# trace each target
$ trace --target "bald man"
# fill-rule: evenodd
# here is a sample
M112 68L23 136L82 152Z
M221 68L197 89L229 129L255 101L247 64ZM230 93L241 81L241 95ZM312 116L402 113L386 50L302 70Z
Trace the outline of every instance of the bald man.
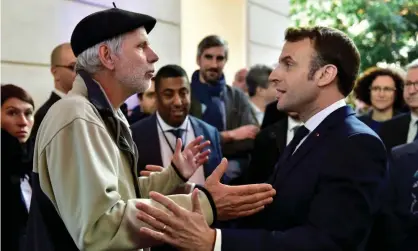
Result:
M49 98L37 111L35 115L35 120L34 125L32 131L32 138L35 138L39 127L44 117L51 106L69 92L72 88L73 82L75 78L75 68L76 58L69 43L64 43L59 45L54 48L51 54L51 66L50 71L53 76L54 80L54 89L51 94Z
M240 69L235 75L234 79L233 86L240 89L245 93L248 94L248 89L246 83L246 78L248 71L247 67L242 69Z

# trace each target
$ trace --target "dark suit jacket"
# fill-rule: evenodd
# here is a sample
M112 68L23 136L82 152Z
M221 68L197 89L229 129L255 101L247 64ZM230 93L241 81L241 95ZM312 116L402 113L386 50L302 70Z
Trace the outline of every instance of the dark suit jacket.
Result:
M244 184L263 183L267 181L274 171L274 167L278 160L280 155L286 147L287 137L288 118L287 117L261 130L256 137L253 150L251 154L251 161L247 172L234 184Z
M242 126L252 124L257 126L257 122L251 114L251 107L250 102L248 98L242 91L237 88L226 85L225 89L226 89L225 95L226 125L226 130L232 130ZM223 155L228 158L241 157L249 154L253 147L253 140L243 140L239 141L236 141L224 144L222 144ZM191 105L190 114L197 118L202 119L202 106L200 102L192 96L192 100Z
M390 207L389 222L385 229L390 230L389 234L383 238L391 241L386 245L391 248L387 250L398 250L407 251L418 250L418 215L412 215L410 210L413 199L412 195L413 177L416 172L418 172L418 141L413 142L408 144L404 144L393 148L392 152L391 171L391 199L389 203Z
M271 182L277 193L272 203L261 212L251 217L242 219L239 225L240 229L222 229L222 250L274 250L278 251L309 250L362 250L366 240L376 213L381 205L380 198L387 176L387 159L384 145L375 133L356 118L354 111L350 107L346 106L333 112L307 137L291 158L286 161L282 157L278 163L278 172L272 177Z
M145 170L146 165L152 164L162 166L162 158L160 148L160 144L157 125L157 118L156 114L154 114L138 122L134 123L131 127L134 142L137 146L139 154L138 163L138 174L141 170ZM208 177L219 164L222 160L222 156L220 144L220 138L219 133L216 128L192 116L189 116L191 124L193 128L196 137L202 135L203 135L205 140L210 140L211 144L209 148L211 151L208 162L204 166L204 171L205 177Z
M36 138L36 135L40 125L43 119L51 106L56 102L62 98L59 96L54 92L52 92L48 100L39 108L35 114L34 119L34 123L31 134L31 138Z
M380 129L379 135L383 141L385 145L388 152L390 152L393 147L404 144L407 142L408 133L409 129L409 125L411 120L411 113L405 113L394 117L390 120L383 122Z
M280 111L277 109L277 105L278 101L274 101L266 106L265 111L264 118L261 127L261 129L263 129L281 120L282 119L287 117L287 113Z

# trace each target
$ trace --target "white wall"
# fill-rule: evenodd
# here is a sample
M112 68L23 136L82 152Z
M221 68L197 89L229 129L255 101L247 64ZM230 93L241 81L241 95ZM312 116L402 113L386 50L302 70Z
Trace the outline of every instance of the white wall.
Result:
M248 0L248 27L248 41L247 46L248 50L247 65L251 66L258 63L272 65L276 63L281 52L281 49L284 43L284 33L286 29L290 24L289 12L290 8L290 0Z
M70 41L71 34L76 24L84 17L94 12L112 7L112 0L107 0L2 0L1 17L1 38L1 83L11 83L21 86L34 97L36 109L47 99L53 87L53 80L49 70L49 59L52 49L58 44ZM156 64L156 68L168 63L180 64L180 0L124 0L115 2L119 8L145 13L157 17L157 25L150 35L150 43L160 57L160 61ZM132 107L136 101L132 98L129 103Z
M228 84L232 84L235 72L246 65L246 0L181 0L181 25L182 29L181 38L181 64L190 76L198 67L196 63L197 46L202 39L208 35L219 35L227 41L229 45L229 58L224 70L226 80Z

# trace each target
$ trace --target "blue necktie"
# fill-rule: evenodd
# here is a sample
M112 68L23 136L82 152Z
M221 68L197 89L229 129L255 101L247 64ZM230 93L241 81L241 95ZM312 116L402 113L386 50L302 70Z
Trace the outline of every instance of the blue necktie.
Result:
M176 143L178 138L182 139L182 151L184 150L186 142L183 142L183 138L182 138L184 131L183 129L171 129L166 131L169 132L173 134L176 138Z
M417 127L416 131L416 134L414 138L414 141L418 140L418 119L415 124L416 124L416 129Z

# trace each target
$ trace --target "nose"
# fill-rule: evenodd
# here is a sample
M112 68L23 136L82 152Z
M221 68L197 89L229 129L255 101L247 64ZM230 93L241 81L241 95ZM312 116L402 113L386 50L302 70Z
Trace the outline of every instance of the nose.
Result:
M156 63L159 59L158 55L149 47L149 49L147 57L149 63Z
M176 94L175 93L173 100L173 105L177 106L181 106L182 105L182 101L180 95Z
M268 80L271 84L273 88L276 88L278 83L283 79L281 75L280 70L277 66L271 73L269 76Z
M25 127L29 125L29 121L24 114L20 114L18 117L17 122L18 126L21 127Z

